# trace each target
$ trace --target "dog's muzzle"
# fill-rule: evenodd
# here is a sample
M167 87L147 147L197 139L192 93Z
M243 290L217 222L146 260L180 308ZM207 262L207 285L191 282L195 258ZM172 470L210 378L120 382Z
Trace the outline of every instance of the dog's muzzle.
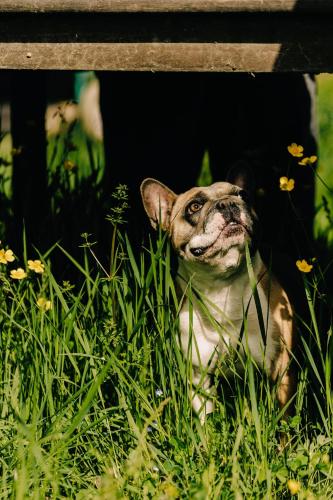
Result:
M209 247L198 247L194 248L190 248L190 252L195 256L198 257L202 255L206 252Z
M241 223L240 217L241 213L239 206L234 202L228 202L223 200L219 200L215 205L214 209L218 210L220 212L224 219L226 224L232 223L233 222L239 224Z
M251 233L249 229L242 220L241 213L241 207L236 202L225 199L220 199L215 202L206 216L206 220L204 224L204 231L202 235L208 235L211 230L208 229L210 222L215 214L219 213L221 216L221 225L215 233L215 237L205 245L199 245L195 244L195 241L192 242L193 246L189 246L189 250L192 255L196 257L200 257L204 255L217 241L223 235L227 238L230 236L234 236L245 230L251 237Z

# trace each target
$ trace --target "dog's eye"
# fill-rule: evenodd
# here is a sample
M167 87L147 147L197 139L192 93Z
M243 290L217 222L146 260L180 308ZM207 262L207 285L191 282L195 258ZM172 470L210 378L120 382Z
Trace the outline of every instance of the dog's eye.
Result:
M241 190L238 192L238 196L246 203L249 204L251 200L250 197L249 193L245 190Z
M200 211L203 205L203 203L196 201L197 202L192 202L188 207L187 209L188 213L192 214L196 212Z

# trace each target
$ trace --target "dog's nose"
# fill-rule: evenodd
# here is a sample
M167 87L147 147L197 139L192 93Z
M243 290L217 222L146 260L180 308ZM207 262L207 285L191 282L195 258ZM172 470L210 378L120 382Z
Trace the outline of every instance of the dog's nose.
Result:
M226 221L238 219L240 214L240 210L236 203L224 200L219 200L215 205L218 211L222 214Z
M195 248L190 248L190 252L195 256L199 256L203 255L206 250L206 248L204 247L193 247Z

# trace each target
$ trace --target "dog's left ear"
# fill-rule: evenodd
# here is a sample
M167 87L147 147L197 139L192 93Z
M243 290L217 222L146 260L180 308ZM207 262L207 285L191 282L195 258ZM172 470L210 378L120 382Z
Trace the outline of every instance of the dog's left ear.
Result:
M247 191L251 197L253 197L255 186L254 174L252 169L248 163L244 160L240 160L233 164L230 168L227 174L226 181L232 184L236 185L242 189Z
M142 183L140 189L144 207L147 213L151 223L155 230L157 228L159 223L164 231L168 231L170 227L170 218L173 205L177 197L177 195L165 185L156 180L151 178L147 178Z

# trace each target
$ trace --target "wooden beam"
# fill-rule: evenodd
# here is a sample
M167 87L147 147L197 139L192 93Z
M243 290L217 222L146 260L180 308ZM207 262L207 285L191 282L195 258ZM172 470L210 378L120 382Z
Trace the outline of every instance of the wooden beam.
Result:
M285 12L226 12L222 13L204 12L143 12L135 13L113 12L61 12L35 13L29 12L3 13L0 17L0 69L46 69L136 71L222 71L255 72L288 71L311 72L329 72L333 70L333 9L331 13Z
M295 11L300 12L333 12L333 4L332 0L1 0L0 12L95 12L205 12L291 12Z
M58 43L0 43L0 69L51 69L133 71L193 71L258 72L287 71L325 72L333 68L333 43L326 50L320 53L315 43L311 43L297 47L277 44L199 43Z

